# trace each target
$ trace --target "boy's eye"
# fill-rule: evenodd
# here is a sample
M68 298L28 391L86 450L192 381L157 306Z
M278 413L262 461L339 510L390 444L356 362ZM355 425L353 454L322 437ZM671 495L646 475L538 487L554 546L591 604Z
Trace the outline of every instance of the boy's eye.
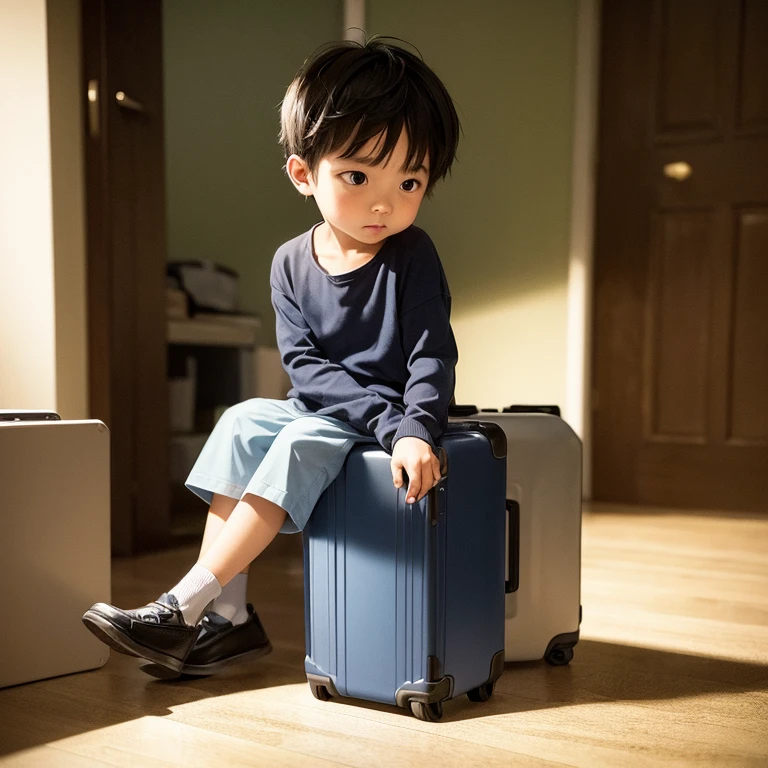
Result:
M350 171L341 174L341 177L351 185L355 185L355 186L364 184L367 180L365 173L358 171Z
M408 179L401 184L401 189L407 192L411 192L417 190L422 184L416 179Z

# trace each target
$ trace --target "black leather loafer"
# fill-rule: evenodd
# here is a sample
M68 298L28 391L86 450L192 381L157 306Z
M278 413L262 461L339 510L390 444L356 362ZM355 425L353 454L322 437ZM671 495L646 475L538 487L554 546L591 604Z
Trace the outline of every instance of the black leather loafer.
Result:
M143 607L132 610L123 610L104 603L97 603L84 614L82 620L86 627L103 642L119 652L147 659L160 668L158 676L166 677L180 674L185 660L191 651L201 631L200 625L190 626L185 623L176 598L164 593L158 600Z
M232 664L241 660L258 658L272 652L272 646L260 621L252 605L248 603L247 608L249 616L244 623L234 626L227 620L212 611L207 611L201 623L202 629L193 648L181 669L182 674L202 676L218 673ZM141 669L152 676L162 676L162 669L157 669L157 665L143 665Z

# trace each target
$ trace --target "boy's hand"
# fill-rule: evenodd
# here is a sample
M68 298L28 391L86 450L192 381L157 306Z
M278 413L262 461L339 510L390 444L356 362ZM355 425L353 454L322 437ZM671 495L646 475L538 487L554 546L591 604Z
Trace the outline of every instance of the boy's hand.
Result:
M426 495L429 490L440 480L440 464L431 447L428 443L416 437L403 437L396 442L393 451L391 466L394 486L400 489L403 485L403 468L409 477L409 484L406 496L406 503L411 504L415 503Z

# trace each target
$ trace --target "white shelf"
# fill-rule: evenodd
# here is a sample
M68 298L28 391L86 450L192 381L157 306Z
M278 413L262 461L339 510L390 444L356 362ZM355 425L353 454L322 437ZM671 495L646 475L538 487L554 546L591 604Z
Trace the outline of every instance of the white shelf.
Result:
M184 320L167 320L167 341L171 344L183 344L213 346L254 347L256 343L256 335L257 327L250 325L242 325L226 322L216 322L209 320L188 319Z

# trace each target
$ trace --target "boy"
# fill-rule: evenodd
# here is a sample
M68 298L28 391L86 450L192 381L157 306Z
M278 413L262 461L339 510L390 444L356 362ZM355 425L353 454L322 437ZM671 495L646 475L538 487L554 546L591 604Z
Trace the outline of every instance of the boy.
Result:
M276 315L278 347L293 386L286 401L252 399L231 408L221 417L191 472L186 485L210 504L199 560L182 580L153 603L129 612L98 602L82 618L91 631L116 650L150 660L146 670L154 675L211 674L239 659L266 654L272 648L254 610L245 600L248 565L279 532L299 532L304 527L319 496L338 474L349 450L357 442L377 442L392 455L393 484L399 489L408 475L407 503L416 503L439 481L440 471L434 448L446 425L448 404L453 394L457 351L450 323L450 294L441 264L430 238L413 224L424 196L450 171L458 143L459 123L451 98L438 78L416 55L376 37L363 45L351 42L328 44L307 61L291 84L282 105L280 141L285 150L287 175L301 195L314 197L324 221L277 249L271 272L272 299Z

